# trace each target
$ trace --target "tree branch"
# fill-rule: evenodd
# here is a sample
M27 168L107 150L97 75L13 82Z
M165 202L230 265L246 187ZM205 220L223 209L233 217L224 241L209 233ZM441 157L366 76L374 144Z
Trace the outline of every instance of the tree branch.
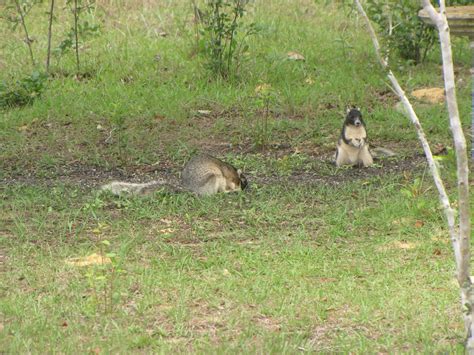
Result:
M410 119L414 126L428 162L429 167L435 184L438 190L441 203L443 207L448 223L449 231L452 238L457 235L455 224L454 212L449 201L449 199L432 154L430 147L423 130L420 122L412 106L393 73L388 66L388 62L381 57L380 46L376 34L366 13L359 0L355 0L358 9L367 26L368 31L371 37L379 62L384 70L388 70L388 77L392 85L395 92L399 97L407 111Z
M380 47L379 41L367 15L360 2L361 1L355 0L355 3L357 7L359 12L366 23L367 27L375 49L377 57L380 63L384 69L388 69L388 62L382 57Z
M29 49L31 60L34 67L36 65L32 49L31 43L33 42L29 36L23 12L20 5L19 0L15 0L16 7L18 12L20 16L21 23L25 33L25 41Z
M54 0L51 0L51 3L49 17L48 37L47 51L46 66L46 71L48 74L49 70L50 61L51 49L52 29L53 16L54 6Z
M445 85L446 99L450 122L450 126L453 137L456 154L458 187L459 215L459 232L453 242L453 247L456 248L455 255L460 257L457 261L457 276L458 282L461 288L461 300L462 304L466 309L464 321L467 333L467 351L474 354L474 292L470 276L470 242L471 234L470 213L469 194L468 161L467 146L459 114L456 96L455 85L455 79L449 29L446 13L445 0L440 0L440 13L436 11L429 0L422 0L423 7L438 28L442 56L444 81Z
M432 20L436 24L441 20L439 14L432 5L430 1L431 0L422 0L422 5L424 9L425 9Z
M78 21L79 13L78 4L78 0L74 0L74 27L75 43L76 63L77 71L77 75L79 75L80 67L79 52L78 33Z
M474 315L474 296L469 272L470 268L470 220L468 180L468 163L466 149L466 143L459 116L455 92L453 64L449 33L449 27L447 21L444 0L440 0L441 13L437 12L428 0L422 0L424 8L438 28L443 59L443 69L447 104L456 153L457 162L458 194L460 216L459 223L459 229L457 228L455 214L435 163L427 140L418 118L413 108L386 61L381 57L379 44L374 30L359 0L354 0L359 11L366 23L380 63L384 69L388 71L388 77L394 89L407 111L410 119L414 125L419 139L425 153L434 182L438 190L439 196L446 218L454 252L457 270L457 279L461 289L461 298L464 314L465 327L467 331L467 351L474 354L474 327L473 323Z

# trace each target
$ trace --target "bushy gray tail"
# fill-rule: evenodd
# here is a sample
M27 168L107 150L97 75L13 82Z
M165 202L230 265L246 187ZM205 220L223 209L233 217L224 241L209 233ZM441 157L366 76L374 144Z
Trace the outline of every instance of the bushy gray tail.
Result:
M397 155L398 154L390 149L381 147L376 147L370 150L374 158L378 158L378 159L386 157L393 157Z
M164 187L169 188L175 192L182 191L182 188L176 185L170 183L162 179L144 183L131 183L127 182L115 181L109 183L101 186L100 191L107 191L115 195L145 195Z

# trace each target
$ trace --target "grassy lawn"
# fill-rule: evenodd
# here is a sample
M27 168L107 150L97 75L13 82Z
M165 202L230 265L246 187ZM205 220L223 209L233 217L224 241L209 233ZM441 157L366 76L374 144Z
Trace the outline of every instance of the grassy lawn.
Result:
M241 352L262 353L333 352L462 352L464 337L454 262L443 215L416 136L407 118L394 109L397 101L375 59L371 43L355 12L341 2L272 0L253 2L243 19L259 24L259 33L248 40L249 50L241 59L240 75L233 80L212 79L196 49L192 7L188 1L100 1L93 13L84 17L100 26L100 32L80 45L81 75L76 77L73 51L53 60L46 90L31 105L0 110L0 352L11 353ZM147 181L157 177L176 179L184 162L197 151L208 152L243 168L252 188L247 192L200 198L163 189L148 197L119 198L98 193L97 187L111 180ZM345 109L348 105L359 105L367 122L370 144L396 150L397 157L378 160L372 168L336 168L331 162ZM3 19L0 23L0 81L11 83L33 72L20 26L14 32ZM407 92L423 87L442 86L439 50L434 50L424 65L412 66L400 61L393 66ZM470 124L469 42L455 39L453 46L460 113L467 132ZM433 145L452 147L444 104L416 103L415 107ZM46 4L35 7L27 17L37 61L43 63L46 51ZM69 259L94 254L109 254L111 264L83 267L67 264ZM255 87L269 83L275 94L266 116L256 97ZM71 14L59 12L53 46L57 46L70 28ZM455 199L452 156L441 162L449 190ZM303 54L306 61L287 60L290 50Z

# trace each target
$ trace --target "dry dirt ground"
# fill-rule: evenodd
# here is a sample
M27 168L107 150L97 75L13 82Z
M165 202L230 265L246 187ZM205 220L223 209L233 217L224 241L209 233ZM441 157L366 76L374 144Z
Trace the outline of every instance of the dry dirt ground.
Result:
M109 168L85 164L77 161L54 167L51 172L45 175L44 171L39 175L33 170L9 175L0 180L2 186L18 185L51 187L58 185L65 185L86 190L94 189L103 184L114 180L134 182L144 182L159 178L172 182L178 180L181 166L175 162L163 156L157 164L151 165L132 165L121 168ZM320 155L309 155L313 163L311 169L293 169L290 174L282 175L267 168L266 174L258 174L248 170L245 173L250 182L255 182L262 185L284 182L291 182L301 184L322 184L333 186L356 180L363 180L377 176L398 175L419 171L426 167L425 157L419 152L415 152L390 158L376 159L374 167L364 168L350 168L336 169L332 160L333 153L324 153ZM296 154L291 147L284 145L270 147L258 153L258 159L271 158L275 159L290 154ZM219 156L226 153L246 154L245 148L227 146L213 147L206 152Z

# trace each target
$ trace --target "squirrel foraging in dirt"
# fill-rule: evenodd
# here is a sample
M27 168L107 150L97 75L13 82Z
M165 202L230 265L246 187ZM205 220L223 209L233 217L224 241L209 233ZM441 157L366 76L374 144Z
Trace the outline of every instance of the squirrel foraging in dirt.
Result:
M116 181L106 184L101 187L101 191L108 191L116 195L130 194L134 195L147 194L166 186L170 185L175 191L186 190L201 196L211 195L220 192L227 192L238 191L246 189L248 185L247 179L242 173L240 169L237 169L230 164L207 154L200 154L195 156L185 164L181 176L181 184L178 186L167 183L163 180L156 180L146 183L132 183Z

